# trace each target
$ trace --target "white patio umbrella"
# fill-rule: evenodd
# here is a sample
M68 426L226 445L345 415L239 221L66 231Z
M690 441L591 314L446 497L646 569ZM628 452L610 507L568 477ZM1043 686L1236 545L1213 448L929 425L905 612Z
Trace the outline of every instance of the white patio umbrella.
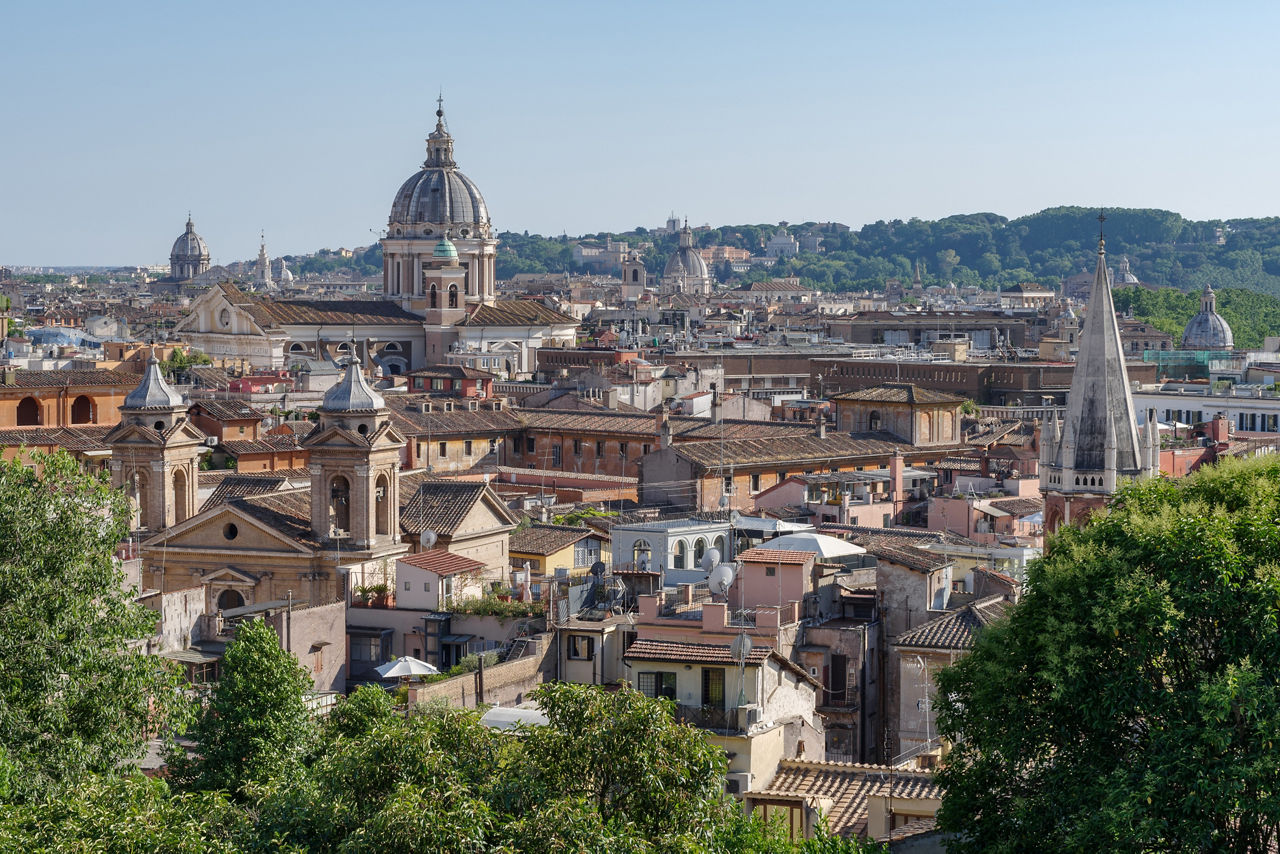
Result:
M374 669L382 678L406 678L414 676L434 675L440 672L436 667L420 660L409 656L403 656Z

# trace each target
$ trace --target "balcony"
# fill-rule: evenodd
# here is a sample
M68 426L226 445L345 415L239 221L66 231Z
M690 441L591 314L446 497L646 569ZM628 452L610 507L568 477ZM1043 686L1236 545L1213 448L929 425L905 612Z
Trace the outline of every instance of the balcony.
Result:
M675 708L675 718L677 722L728 735L739 734L743 732L739 722L739 712L737 708L725 709L677 704Z

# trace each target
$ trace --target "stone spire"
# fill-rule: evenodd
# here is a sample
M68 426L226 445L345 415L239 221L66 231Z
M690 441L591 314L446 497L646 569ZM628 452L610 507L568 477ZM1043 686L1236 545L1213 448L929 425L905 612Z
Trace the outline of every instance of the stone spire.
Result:
M1100 233L1095 279L1085 322L1079 334L1079 352L1068 397L1066 415L1060 429L1055 421L1042 445L1041 490L1046 499L1046 527L1052 531L1061 524L1082 521L1092 511L1104 505L1123 479L1141 477L1158 469L1158 436L1152 426L1140 437L1129 383L1106 263L1105 241Z
M1079 471L1100 472L1108 468L1108 458L1114 455L1114 469L1122 474L1135 475L1144 467L1139 445L1135 414L1106 264L1105 240L1100 237L1095 278L1087 317L1080 335L1079 353L1068 398L1066 434L1058 455L1061 466Z
M260 248L257 260L256 268L255 285L264 288L268 288L274 285L274 281L271 274L270 261L265 246L265 233L260 233Z

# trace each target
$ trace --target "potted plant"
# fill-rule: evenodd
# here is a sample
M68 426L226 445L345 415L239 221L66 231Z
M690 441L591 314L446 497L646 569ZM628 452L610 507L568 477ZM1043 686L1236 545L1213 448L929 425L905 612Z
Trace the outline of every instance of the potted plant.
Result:
M512 597L512 590L509 586L498 584L493 587L492 593L499 601L510 602Z
M352 590L352 606L357 607L366 607L370 596L369 588L363 585L356 585Z
M370 606L377 608L386 608L389 589L387 583L379 583L367 588L371 598Z

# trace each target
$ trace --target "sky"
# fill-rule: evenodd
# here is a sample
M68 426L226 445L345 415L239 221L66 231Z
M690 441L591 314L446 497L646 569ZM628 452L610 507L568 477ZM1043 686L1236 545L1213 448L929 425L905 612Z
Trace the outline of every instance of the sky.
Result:
M1280 215L1274 35L1280 27L1280 5L1272 2L728 2L242 3L53 2L0 6L0 265L122 265L164 263L190 211L217 264L256 257L260 231L272 257L375 241L399 185L419 168L441 90L459 167L481 187L496 229L570 235L658 226L672 211L695 224L837 221L848 224L987 211L1014 217L1060 204L1166 208L1195 219Z

